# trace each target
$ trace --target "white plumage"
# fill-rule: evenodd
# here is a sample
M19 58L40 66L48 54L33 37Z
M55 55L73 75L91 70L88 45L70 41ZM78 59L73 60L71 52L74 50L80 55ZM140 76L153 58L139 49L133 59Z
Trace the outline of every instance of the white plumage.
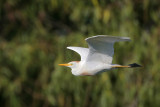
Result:
M107 70L113 68L122 67L139 67L139 65L138 64L134 64L134 66L132 66L132 64L128 66L124 66L115 64L112 64L112 62L114 51L114 44L115 42L124 41L130 41L130 38L128 37L109 36L106 35L96 35L98 36L94 36L84 39L87 41L89 48L77 47L71 47L73 46L67 47L67 48L76 52L81 56L81 61L74 61L70 62L67 64L60 64L58 65L70 67L72 70L72 74L75 75L94 75L102 71Z

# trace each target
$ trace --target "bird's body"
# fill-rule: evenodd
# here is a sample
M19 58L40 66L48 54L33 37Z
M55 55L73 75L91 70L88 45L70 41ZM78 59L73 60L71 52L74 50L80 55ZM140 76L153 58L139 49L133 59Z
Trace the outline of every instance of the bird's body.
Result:
M128 66L124 66L116 64L112 64L112 60L114 52L114 44L115 42L124 41L130 41L130 38L126 37L109 36L101 35L97 35L99 36L95 36L84 39L87 41L89 48L75 47L67 47L67 48L76 52L80 54L81 58L81 61L73 61L67 64L60 64L58 65L70 67L73 70L71 71L73 75L94 75L98 73L105 71L103 70L108 70L113 68L124 67L137 67L141 66L137 64L132 65L134 64Z
M108 70L106 69L111 69L111 65L105 63L93 62L89 62L82 61L78 62L78 67L74 68L76 69L73 68L71 72L73 73L71 74L78 75L94 75L100 72L101 71L106 70L104 69Z

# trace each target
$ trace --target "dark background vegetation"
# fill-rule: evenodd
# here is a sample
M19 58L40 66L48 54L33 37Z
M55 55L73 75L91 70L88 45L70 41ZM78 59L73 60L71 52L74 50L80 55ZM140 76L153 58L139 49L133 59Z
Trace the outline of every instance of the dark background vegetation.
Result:
M160 107L160 0L25 0L0 0L0 107L58 107L56 106L65 107L143 107ZM67 46L80 46L88 47L84 40L84 38L99 34L130 37L133 41L129 42L116 43L115 48L115 53L113 63L117 63L126 65L130 63L136 62L142 65L142 68L128 69L119 69L110 71L94 76L81 76L77 77L72 75L69 68L61 67L57 65L60 63L65 63L74 60L80 60L79 56L75 53L66 49Z

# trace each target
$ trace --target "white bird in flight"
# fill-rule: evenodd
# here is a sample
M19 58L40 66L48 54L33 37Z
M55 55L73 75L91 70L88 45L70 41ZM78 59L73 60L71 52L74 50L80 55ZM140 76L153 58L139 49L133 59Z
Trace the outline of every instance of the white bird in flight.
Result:
M71 46L67 47L67 48L76 52L81 56L81 61L73 61L66 64L58 64L61 66L66 66L71 68L72 70L71 69L72 74L77 76L84 75L94 75L99 73L102 72L115 68L127 68L138 67L142 67L136 63L130 64L127 66L125 66L117 64L112 64L112 62L114 51L114 44L115 42L124 41L130 41L130 38L128 37L120 37L114 36L100 35L96 35L98 36L94 36L84 39L87 41L89 48L77 47L73 47Z

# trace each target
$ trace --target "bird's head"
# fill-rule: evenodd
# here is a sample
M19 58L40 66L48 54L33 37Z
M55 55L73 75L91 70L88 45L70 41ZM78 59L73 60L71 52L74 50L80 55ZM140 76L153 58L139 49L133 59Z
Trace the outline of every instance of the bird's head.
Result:
M60 66L64 66L69 67L73 69L77 68L79 64L79 61L74 61L64 64L59 64Z

